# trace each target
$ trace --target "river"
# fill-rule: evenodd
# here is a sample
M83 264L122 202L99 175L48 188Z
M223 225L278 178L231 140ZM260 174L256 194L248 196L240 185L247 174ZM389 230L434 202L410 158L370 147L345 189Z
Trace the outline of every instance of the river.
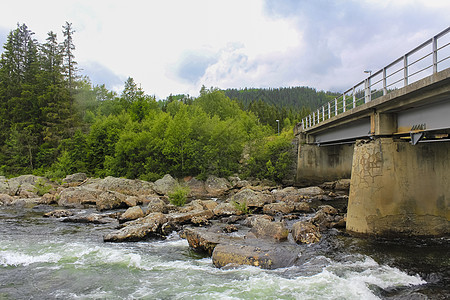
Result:
M104 243L101 237L113 229L113 225L75 224L42 217L43 213L54 209L47 206L39 206L32 208L0 207L0 299L446 299L450 293L450 238L408 239L394 239L387 240L351 237L344 232L332 230L317 245L303 246L302 254L296 266L273 270L265 270L255 267L245 267L218 269L213 266L210 258L202 256L190 250L187 241L174 234L167 239L133 243Z

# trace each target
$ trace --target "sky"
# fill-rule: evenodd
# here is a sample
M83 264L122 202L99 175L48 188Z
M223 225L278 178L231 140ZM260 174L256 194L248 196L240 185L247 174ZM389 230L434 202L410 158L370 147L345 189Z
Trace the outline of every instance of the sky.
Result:
M74 29L75 56L81 75L87 75L94 85L105 84L107 88L120 93L127 78L132 77L147 94L163 99L172 94L188 94L194 97L198 96L201 86L222 88L269 88L307 86L320 90L342 92L365 78L364 70L377 71L433 36L450 26L450 1L445 0L222 0L38 0L9 1L7 6L2 6L0 21L0 44L4 45L8 33L24 22L42 44L50 31L57 32L59 41L63 40L62 27L66 21L71 22Z

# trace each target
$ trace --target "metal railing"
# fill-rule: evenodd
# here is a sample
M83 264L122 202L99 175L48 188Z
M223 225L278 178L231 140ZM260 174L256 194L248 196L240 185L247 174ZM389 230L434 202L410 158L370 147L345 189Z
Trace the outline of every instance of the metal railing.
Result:
M370 76L346 91L340 96L322 106L306 117L302 119L301 124L304 130L342 113L387 94L392 91L406 86L416 81L450 67L450 31L450 26L448 28L423 43L406 54L391 63L377 72L365 71L370 72Z

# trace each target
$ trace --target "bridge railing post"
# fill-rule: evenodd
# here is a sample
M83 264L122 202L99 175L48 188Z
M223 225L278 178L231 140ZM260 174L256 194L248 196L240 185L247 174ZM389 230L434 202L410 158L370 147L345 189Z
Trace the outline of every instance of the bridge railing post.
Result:
M347 111L346 110L346 96L347 95L343 94L343 112Z
M322 106L322 121L325 121L325 108L326 107Z
M387 76L386 76L387 74L386 67L384 67L382 73L382 75L383 79L382 77L383 91L383 95L386 95L387 93Z
M334 99L335 111L335 117L338 113L338 107L337 98Z
M403 59L404 67L404 79L403 77L404 82L404 86L405 88L408 84L408 59L407 55L404 55Z
M328 102L328 118L331 118L331 104L332 103Z
M435 37L432 38L432 42L433 60L433 74L437 73L438 69L437 67L438 63L437 48L437 38Z
M355 87L353 87L352 95L353 97L353 108L357 107L356 106L356 98Z

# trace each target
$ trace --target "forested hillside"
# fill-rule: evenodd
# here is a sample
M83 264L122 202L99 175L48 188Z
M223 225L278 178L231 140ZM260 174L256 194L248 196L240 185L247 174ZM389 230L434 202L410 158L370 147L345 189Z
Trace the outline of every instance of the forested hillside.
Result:
M203 87L198 98L186 97L182 95L172 96L162 102L148 95L130 77L125 83L124 91L119 95L106 89L104 85L93 87L88 78L80 76L74 54L73 30L69 22L63 26L63 42L58 42L56 33L49 31L47 40L42 43L33 38L33 32L24 24L9 32L0 61L0 175L9 176L30 173L55 178L62 178L69 173L84 172L91 176L114 176L155 180L168 173L177 177L189 175L204 178L209 175L225 176L238 173L244 177L251 176L281 181L292 163L289 153L292 137L291 121L278 117L287 126L281 126L281 134L277 136L273 126L275 119L263 122L251 111L243 110L239 104L227 97L223 91Z
M318 91L314 88L306 87L289 87L287 88L259 89L254 88L234 89L228 89L224 91L226 96L239 103L243 109L251 111L257 115L261 122L275 128L278 124L274 124L273 120L281 120L285 127L300 121L304 117L309 114L312 109L316 108L340 95L337 93Z

